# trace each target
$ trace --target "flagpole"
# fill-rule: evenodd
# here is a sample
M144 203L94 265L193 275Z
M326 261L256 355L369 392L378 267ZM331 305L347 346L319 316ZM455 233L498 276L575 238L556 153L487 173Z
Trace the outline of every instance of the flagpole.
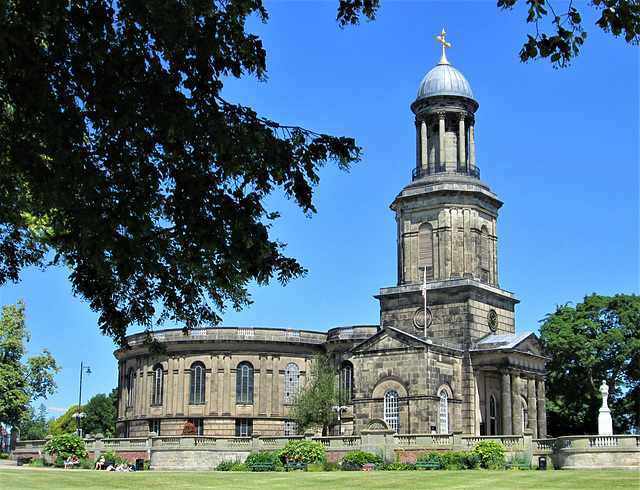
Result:
M424 270L423 281L422 292L424 300L424 336L426 341L427 335L428 320L427 305L427 269L425 265Z

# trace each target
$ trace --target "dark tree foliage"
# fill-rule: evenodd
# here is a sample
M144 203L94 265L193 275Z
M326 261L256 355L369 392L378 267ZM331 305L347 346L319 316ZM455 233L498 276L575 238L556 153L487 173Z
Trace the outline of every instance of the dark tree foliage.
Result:
M318 168L330 160L345 169L358 160L359 150L352 139L324 135L266 120L249 108L228 103L221 97L224 77L252 76L265 80L265 52L258 37L245 31L245 20L252 15L266 22L267 14L260 0L131 0L99 0L59 1L8 0L0 11L0 282L17 281L24 266L45 266L62 263L70 267L73 291L99 313L100 329L124 347L127 326L137 324L149 329L168 319L189 327L220 321L219 313L229 305L238 309L250 302L246 288L249 281L265 284L274 278L283 283L306 272L297 261L282 254L283 245L269 235L269 222L279 215L266 209L263 198L279 187L306 212L313 212L312 189L318 182Z
M502 9L511 9L517 4L526 4L526 22L535 25L535 35L528 34L526 42L520 52L520 60L525 62L531 59L549 58L555 68L568 66L573 58L577 56L588 34L582 23L582 16L576 8L573 1L565 2L546 0L497 0L497 6ZM598 27L617 36L624 36L626 43L637 44L640 40L640 2L636 0L591 0L588 6L599 12L600 17L596 23ZM340 0L339 14L338 19L341 25L358 24L360 15L373 20L379 5L379 0ZM552 4L561 5L561 9L556 10ZM583 3L581 7L588 8Z
M86 413L86 418L83 420L82 425L84 434L88 434L95 435L99 433L106 437L115 437L115 424L117 417L117 389L113 389L109 395L103 394L98 394L92 397L81 409Z
M540 328L541 340L554 358L547 366L547 383L546 387L548 426L549 433L555 436L598 433L597 419L602 402L599 387L604 379L609 386L609 405L611 409L616 433L624 433L640 429L640 296L618 294L614 298L592 294L574 307L566 305L557 307L556 313L547 315Z

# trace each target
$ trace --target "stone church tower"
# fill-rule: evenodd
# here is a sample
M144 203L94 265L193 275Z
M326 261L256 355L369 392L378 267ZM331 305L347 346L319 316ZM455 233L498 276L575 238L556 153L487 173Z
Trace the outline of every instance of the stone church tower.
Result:
M403 189L391 205L397 224L398 286L381 289L379 297L381 307L381 325L395 327L415 335L424 336L425 313L422 285L426 267L428 336L456 341L468 345L490 333L505 334L515 333L514 307L517 302L513 294L500 288L498 284L497 249L497 216L502 203L480 178L480 169L476 166L474 129L477 104L466 78L447 61L443 46L442 60L423 79L411 108L415 114L416 136L416 167L413 171L412 182Z

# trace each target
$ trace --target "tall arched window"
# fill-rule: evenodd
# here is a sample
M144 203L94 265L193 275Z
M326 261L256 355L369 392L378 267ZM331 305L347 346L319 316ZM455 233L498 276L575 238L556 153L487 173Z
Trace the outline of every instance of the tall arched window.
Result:
M135 376L135 372L133 368L130 368L128 375L127 398L127 406L131 408L134 404L134 394Z
M196 362L191 365L190 392L190 403L195 404L201 404L205 402L205 365L201 362Z
M399 429L399 422L398 399L398 393L393 390L388 390L384 396L384 419L389 425L391 429L392 429L397 433Z
M495 397L492 395L490 395L489 402L489 424L490 430L489 435L495 435L498 433L497 426L497 410Z
M300 370L298 365L294 363L288 363L285 368L284 395L284 404L290 404L295 402L296 396L298 394L300 385Z
M353 394L353 366L349 361L345 361L342 366L340 376L340 387L341 403L351 403Z
M521 412L522 427L522 432L524 435L524 430L527 428L528 424L528 412L525 400L522 400L521 405L522 414Z
M239 404L253 404L253 391L254 371L251 363L245 361L238 364L237 371L236 401Z
M439 422L440 434L449 434L449 422L448 399L448 395L446 391L442 389L439 395L440 399L439 418Z
M424 224L419 229L418 243L419 251L419 267L422 271L426 266L427 272L427 279L434 279L433 256L433 238L432 227L428 224Z
M163 397L163 369L161 365L157 365L154 367L153 376L152 390L151 405L161 405Z

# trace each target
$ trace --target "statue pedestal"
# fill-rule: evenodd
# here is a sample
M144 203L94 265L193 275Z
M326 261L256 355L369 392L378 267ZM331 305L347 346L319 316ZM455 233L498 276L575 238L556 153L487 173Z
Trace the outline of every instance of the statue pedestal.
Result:
M599 410L598 427L598 435L613 435L613 429L611 413L610 409L608 407L604 407Z

